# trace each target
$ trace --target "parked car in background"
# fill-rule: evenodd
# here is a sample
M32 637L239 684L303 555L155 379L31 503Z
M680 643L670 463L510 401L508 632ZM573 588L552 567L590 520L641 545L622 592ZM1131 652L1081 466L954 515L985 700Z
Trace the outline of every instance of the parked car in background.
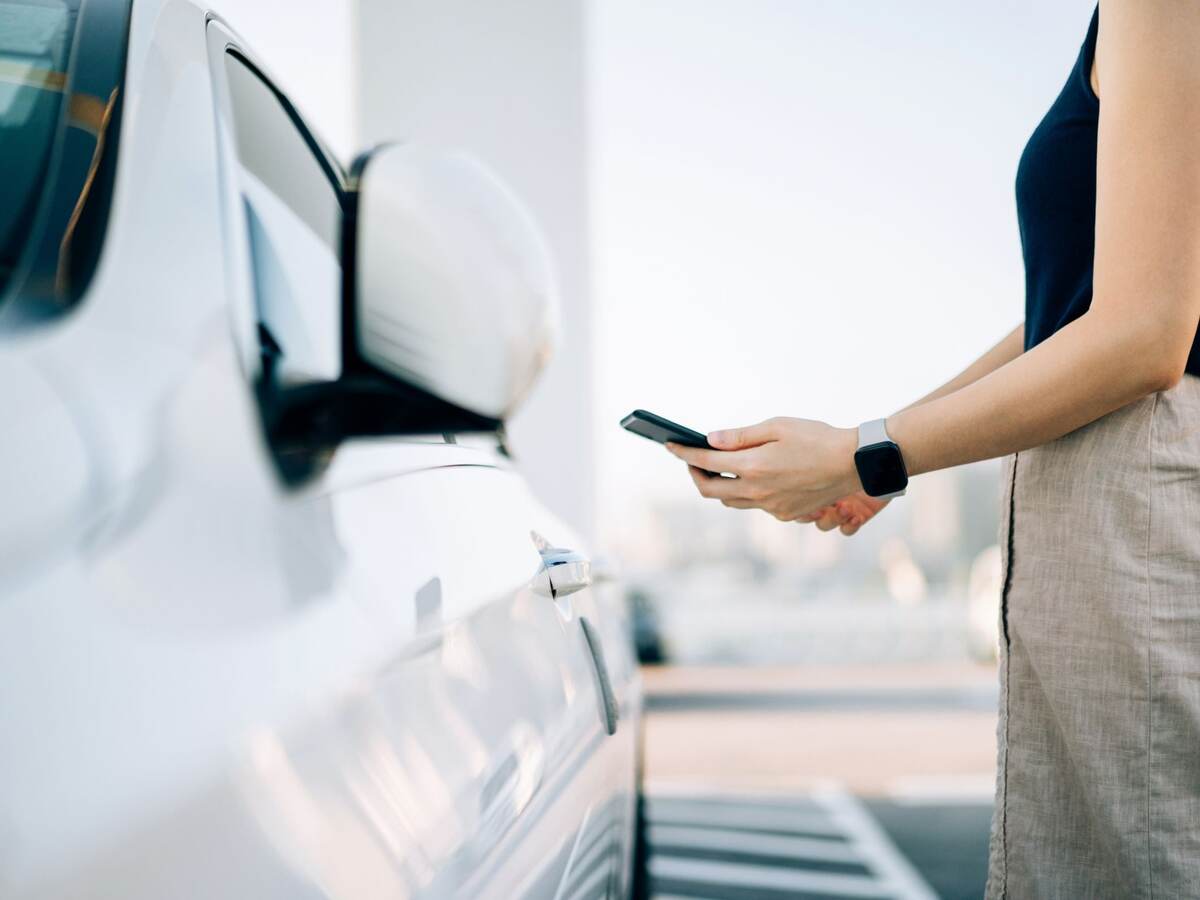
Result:
M0 621L0 896L133 898L620 897L631 889L641 691L620 586L595 583L582 540L534 499L506 450L502 427L541 371L554 337L554 282L538 231L513 195L477 161L413 144L377 148L345 172L229 24L188 0L0 0Z
M629 587L627 600L635 649L639 663L647 665L661 665L669 661L665 639L662 633L661 622L651 594L639 587Z

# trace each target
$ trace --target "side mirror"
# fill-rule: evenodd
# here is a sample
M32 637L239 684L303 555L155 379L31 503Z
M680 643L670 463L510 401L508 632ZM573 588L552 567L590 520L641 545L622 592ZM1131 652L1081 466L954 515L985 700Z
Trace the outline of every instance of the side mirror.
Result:
M350 326L359 361L475 414L497 420L505 420L521 402L550 358L557 330L557 294L549 252L531 215L497 176L466 154L438 152L415 145L387 145L370 155L359 169L354 248L355 285Z
M496 430L515 411L552 355L558 324L557 292L549 251L531 215L500 179L468 155L409 145L385 145L362 157L355 166L346 205L342 244L344 287L342 326L343 371L338 381L283 388L264 383L262 391L271 392L267 425L285 479L304 479L323 453L349 437Z

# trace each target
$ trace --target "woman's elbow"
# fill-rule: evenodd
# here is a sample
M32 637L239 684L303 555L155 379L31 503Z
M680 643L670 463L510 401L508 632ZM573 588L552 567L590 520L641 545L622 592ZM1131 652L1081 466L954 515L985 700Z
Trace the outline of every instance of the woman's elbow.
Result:
M1110 357L1110 361L1121 360L1121 364L1109 368L1111 375L1120 385L1117 391L1127 397L1129 401L1160 392L1170 390L1178 385L1184 377L1188 355L1160 341L1142 340L1130 335L1127 340L1121 341Z
M1142 396L1172 389L1180 383L1184 377L1196 334L1195 324L1185 329L1178 320L1168 321L1166 317L1147 316L1137 323L1126 319L1118 325L1110 319L1104 323L1109 334L1118 334L1117 346L1112 347L1117 357L1126 360L1126 365L1122 367L1132 382L1131 386L1136 394Z
M1185 369L1183 365L1171 365L1158 367L1148 375L1145 393L1150 394L1169 390L1177 386L1182 380L1185 374Z
M1131 358L1141 360L1141 365L1136 366L1144 393L1149 394L1170 390L1178 385L1184 377L1192 346L1190 338L1185 344L1177 334L1166 334L1157 329L1131 350Z
M1187 355L1183 355L1182 359L1168 358L1153 368L1149 378L1150 388L1146 393L1154 393L1169 390L1177 386L1182 380L1186 372Z

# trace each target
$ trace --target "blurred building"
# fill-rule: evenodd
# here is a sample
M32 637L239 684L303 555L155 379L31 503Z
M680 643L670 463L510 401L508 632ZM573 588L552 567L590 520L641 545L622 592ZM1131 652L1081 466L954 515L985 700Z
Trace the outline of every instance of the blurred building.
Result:
M668 658L689 662L855 662L963 660L985 656L990 601L978 584L984 574L976 564L982 553L995 546L999 512L998 466L993 463L936 473L914 480L908 495L890 506L852 538L794 523L780 523L764 513L739 511L693 497L651 504L625 534L624 556L631 564L634 588L654 610Z
M647 527L627 536L636 536L632 544L621 549L641 567L684 568L721 562L740 563L782 572L811 573L833 568L868 569L877 566L881 548L890 541L901 540L931 582L940 583L963 574L980 551L996 541L999 510L998 465L990 463L933 473L914 480L907 496L894 502L850 540L836 532L824 533L812 526L780 522L763 513L732 510L693 496L650 504L646 516Z

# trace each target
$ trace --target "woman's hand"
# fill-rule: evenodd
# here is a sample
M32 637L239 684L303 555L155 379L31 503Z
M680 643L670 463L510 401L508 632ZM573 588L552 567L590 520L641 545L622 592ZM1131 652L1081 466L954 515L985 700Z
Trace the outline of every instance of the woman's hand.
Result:
M722 501L726 506L743 509L761 508L782 521L813 520L813 514L841 499L847 500L862 490L853 461L858 438L854 429L839 429L820 422L799 419L775 418L754 426L709 434L708 441L716 450L692 448L670 443L668 450L687 463L700 495ZM706 471L728 473L736 478L707 476Z
M800 517L799 521L814 523L821 531L829 531L838 527L843 535L850 536L854 534L888 504L891 500L872 497L861 490L807 516Z

